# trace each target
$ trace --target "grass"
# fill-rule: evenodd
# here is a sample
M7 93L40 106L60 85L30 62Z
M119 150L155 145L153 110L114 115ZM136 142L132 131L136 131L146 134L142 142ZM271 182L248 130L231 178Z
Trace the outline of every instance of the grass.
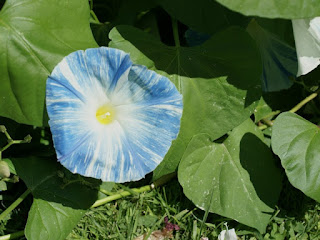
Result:
M170 223L178 225L181 229L172 232L172 239L193 240L199 240L203 237L207 237L211 240L217 239L219 233L225 229L225 222L231 228L235 228L240 240L258 240L262 239L285 240L301 240L305 239L320 240L320 205L296 189L291 186L287 179L283 184L283 189L279 199L278 206L273 215L267 228L266 233L262 234L258 233L255 229L250 228L230 219L211 213L205 218L205 212L197 208L184 196L183 191L177 180L178 179L174 179L168 183L151 191L138 194L134 194L93 209L89 210L66 240L102 240L106 239L123 240L143 240L143 236L149 235L158 230L158 235L165 227L165 216ZM6 221L0 223L0 235L10 232L17 232L23 229L28 212L28 209L33 201L31 196L16 208ZM116 185L116 190L129 187L137 187L147 184L146 180L138 183L131 183L125 186L121 185ZM17 196L22 193L25 188L24 183L19 183L18 186ZM2 203L5 204L10 202L14 199L8 199ZM165 238L154 238L151 240L160 240ZM15 195L13 192L7 196Z
M135 195L109 203L103 206L88 211L78 225L69 236L67 240L76 239L109 239L132 240L144 234L148 235L157 230L161 230L165 227L164 218L168 217L169 222L176 224L181 228L177 231L173 231L172 239L198 240L202 237L207 237L210 239L216 239L221 230L225 229L224 223L228 223L229 228L235 228L240 239L270 239L281 240L287 239L291 240L298 239L320 239L320 205L305 196L299 191L295 189L287 182L285 182L283 191L280 197L279 206L275 212L265 234L259 234L256 230L247 227L232 220L210 213L204 223L203 220L205 212L195 207L183 194L183 192L177 180L173 180L166 185L149 192ZM157 240L161 238L153 238Z

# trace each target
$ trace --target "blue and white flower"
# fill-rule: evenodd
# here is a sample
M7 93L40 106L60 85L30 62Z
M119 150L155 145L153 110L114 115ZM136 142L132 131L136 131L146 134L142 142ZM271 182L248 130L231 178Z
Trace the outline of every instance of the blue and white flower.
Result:
M143 66L132 64L129 55L120 50L104 47L77 51L64 58L54 69L47 81L46 101L48 114L50 119L49 123L58 160L64 166L72 172L106 181L121 182L139 180L154 169L163 159L179 131L182 112L182 97L174 85L167 78L152 71Z
M312 19L300 19L292 20L293 29L298 60L298 71L297 76L304 75L310 72L317 67L320 63L320 17L316 17Z

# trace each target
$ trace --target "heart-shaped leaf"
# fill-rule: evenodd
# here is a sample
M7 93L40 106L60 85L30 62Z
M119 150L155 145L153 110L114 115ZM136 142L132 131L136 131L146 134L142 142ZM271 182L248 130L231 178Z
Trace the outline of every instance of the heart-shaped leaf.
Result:
M43 117L45 114L44 106L45 92L45 83L48 76L54 67L63 57L76 50L97 46L90 30L89 21L89 6L87 0L70 0L66 1L54 0L39 1L37 0L7 0L0 13L0 74L1 78L0 99L0 116L8 117L20 123L24 123L39 126L43 125Z
M297 72L298 68L297 56L295 49L284 42L275 35L269 32L258 24L258 21L252 20L248 26L247 30L251 36L256 42L259 48L262 58L263 67L262 82L263 90L267 92L276 91L287 89L292 86L293 82L290 78L294 78Z
M181 22L190 27L191 29L206 33L212 34L224 29L228 26L241 24L247 21L244 16L233 11L229 10L215 1L209 0L200 0L196 1L190 0L177 0L173 1L169 0L156 0L156 2L168 12L173 18L177 19Z
M279 115L276 119L273 125L272 136L272 148L275 154L279 156L281 160L281 163L285 170L289 180L293 186L299 189L308 196L320 202L320 181L319 177L320 167L320 128L316 125L293 113L286 112Z
M233 130L227 139L221 144L212 142L210 138L207 134L200 134L193 137L183 157L179 166L178 175L179 181L187 197L193 201L198 207L233 219L264 232L268 223L280 193L281 185L280 169L276 165L271 151L267 145L263 142L263 135L250 119Z

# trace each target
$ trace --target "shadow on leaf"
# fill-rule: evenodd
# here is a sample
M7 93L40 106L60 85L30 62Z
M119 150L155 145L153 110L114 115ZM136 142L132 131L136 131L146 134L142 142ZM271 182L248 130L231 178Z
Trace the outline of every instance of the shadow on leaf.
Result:
M98 192L98 187L101 183L101 181L93 179L89 179L75 175L69 174L72 176L67 178L63 171L67 171L56 161L53 159L29 157L31 158L12 159L16 169L17 173L23 180L26 184L28 188L30 188L35 199L41 199L48 202L53 202L62 204L63 206L70 207L73 209L80 209L87 210L97 200Z
M246 133L241 140L240 145L240 161L243 168L247 171L250 176L251 181L259 198L267 205L272 208L276 205L279 197L282 186L282 181L280 169L267 145L262 142L258 137L251 133Z

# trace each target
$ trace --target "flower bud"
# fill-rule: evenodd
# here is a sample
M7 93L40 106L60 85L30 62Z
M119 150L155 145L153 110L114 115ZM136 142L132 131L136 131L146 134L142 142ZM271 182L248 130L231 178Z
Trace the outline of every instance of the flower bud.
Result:
M0 177L2 178L6 178L10 177L10 170L8 165L7 162L3 161L0 161Z

